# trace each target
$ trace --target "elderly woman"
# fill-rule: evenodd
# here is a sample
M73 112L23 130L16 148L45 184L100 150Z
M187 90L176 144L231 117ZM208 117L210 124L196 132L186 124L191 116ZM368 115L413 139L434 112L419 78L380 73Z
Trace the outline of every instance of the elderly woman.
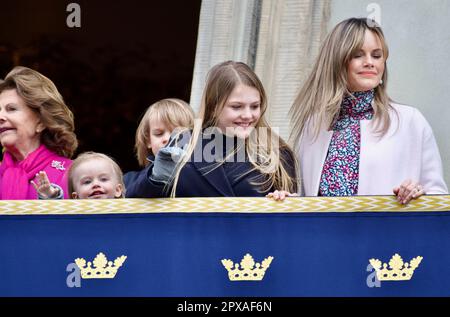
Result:
M71 163L70 158L73 154L77 146L77 140L74 131L74 124L73 115L64 102L53 82L41 74L31 69L23 67L15 67L0 84L0 141L3 148L3 159L0 165L0 199L36 199L38 196L34 187L46 178L42 178L43 171L48 175L48 180L55 186L50 186L51 191L55 188L67 197L67 184L66 173Z
M402 205L424 194L447 194L448 190L443 178L441 158L431 127L423 116L417 109L392 102L386 91L387 79L386 61L388 57L388 48L381 28L372 20L352 18L338 24L325 39L311 73L299 93L291 109L292 121L292 136L300 163L302 186L305 196L395 195Z

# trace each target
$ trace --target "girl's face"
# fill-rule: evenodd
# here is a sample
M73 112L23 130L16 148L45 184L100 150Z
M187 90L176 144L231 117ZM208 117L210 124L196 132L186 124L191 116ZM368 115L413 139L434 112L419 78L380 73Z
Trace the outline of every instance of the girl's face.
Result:
M365 36L364 43L362 47L351 59L347 68L348 88L351 92L371 90L379 85L385 69L385 58L379 37L373 31L365 30Z
M257 89L243 84L238 84L233 90L225 103L224 107L219 115L217 126L220 128L223 133L241 138L247 138L258 122L261 115L261 106L260 95Z
M74 172L73 170L73 186L75 190L72 194L72 198L85 199L99 199L118 198L122 196L123 187L117 180L117 176L111 163L101 158L93 158L80 163Z
M156 156L160 149L167 145L174 127L167 125L159 120L150 119L150 131L149 144L146 145L152 152Z

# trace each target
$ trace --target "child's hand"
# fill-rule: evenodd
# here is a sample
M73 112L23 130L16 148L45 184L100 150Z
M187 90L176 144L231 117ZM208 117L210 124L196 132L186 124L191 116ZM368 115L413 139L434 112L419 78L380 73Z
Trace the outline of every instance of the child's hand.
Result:
M177 147L164 147L156 154L152 172L151 179L160 182L167 184L171 179L175 170L177 164L182 158L186 151L181 148Z
M294 197L299 195L295 193L294 194L290 193L287 191L280 191L276 190L273 192L271 192L265 196L268 198L271 198L275 200L276 201L282 201L287 197Z
M45 171L40 171L40 172L36 174L37 184L33 181L31 181L32 184L35 189L40 196L45 199L50 199L58 197L59 193L59 189L51 185L51 184Z

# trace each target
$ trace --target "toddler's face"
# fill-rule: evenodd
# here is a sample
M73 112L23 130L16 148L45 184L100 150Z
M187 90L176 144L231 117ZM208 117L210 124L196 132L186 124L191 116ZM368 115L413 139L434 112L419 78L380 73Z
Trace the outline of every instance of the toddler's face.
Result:
M116 174L111 163L101 158L93 158L81 163L73 173L73 181L75 192L71 194L73 198L84 199L96 199L117 198L121 197L123 189L121 184L118 182Z
M153 155L156 155L160 149L167 145L171 134L175 127L167 125L159 120L155 120L151 119L150 122L150 135L148 147L152 151Z

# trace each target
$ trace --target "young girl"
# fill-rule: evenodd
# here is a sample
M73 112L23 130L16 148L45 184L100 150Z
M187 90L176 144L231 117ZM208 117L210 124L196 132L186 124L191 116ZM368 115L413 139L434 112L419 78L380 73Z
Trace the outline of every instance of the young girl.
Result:
M125 189L122 171L115 161L106 155L94 152L86 152L79 155L73 162L69 170L68 175L69 180L68 183L69 192L74 199L99 199L124 198ZM61 199L63 194L61 188L50 183L45 172L40 171L37 175L38 182L33 184L38 194L40 199Z
M157 155L153 168L149 170L146 178L139 181L139 192L144 198L149 191L156 197L257 196L264 196L275 189L293 193L297 191L296 165L293 153L283 140L270 128L264 116L267 106L266 95L262 84L254 72L244 63L228 61L215 66L210 70L203 96L199 116L186 147L185 154L176 166L175 170L167 183L157 178L160 162ZM182 134L184 140L186 134Z
M139 186L140 178L145 178L150 168L152 168L155 157L162 147L166 146L173 131L177 128L192 128L194 119L194 114L192 109L187 103L182 100L174 98L167 98L159 101L148 107L140 123L136 132L135 143L136 156L139 164L144 170L125 173L124 180L127 190L127 197L142 197L137 193L141 190L135 186ZM165 166L169 173L173 170L174 164L169 164ZM151 193L146 193L144 197L151 197Z

